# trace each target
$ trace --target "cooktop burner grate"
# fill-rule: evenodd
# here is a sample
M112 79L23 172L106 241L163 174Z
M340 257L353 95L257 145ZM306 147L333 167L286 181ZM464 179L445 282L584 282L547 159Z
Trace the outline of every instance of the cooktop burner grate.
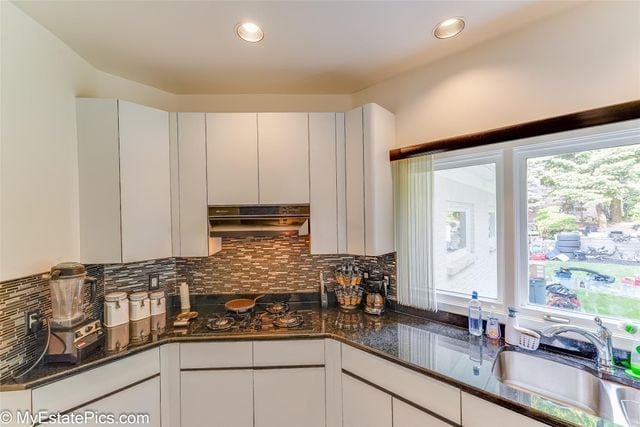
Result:
M235 319L231 315L226 315L214 314L208 321L207 319L206 327L213 331L222 331L231 329L236 323Z

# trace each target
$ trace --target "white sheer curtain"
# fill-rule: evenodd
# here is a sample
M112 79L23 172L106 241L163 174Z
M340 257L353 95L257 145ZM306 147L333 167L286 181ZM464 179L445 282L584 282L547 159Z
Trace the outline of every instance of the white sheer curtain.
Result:
M433 277L432 248L433 164L432 156L428 155L393 162L395 225L395 233L397 257L398 300L400 304L433 311L437 311L436 295Z

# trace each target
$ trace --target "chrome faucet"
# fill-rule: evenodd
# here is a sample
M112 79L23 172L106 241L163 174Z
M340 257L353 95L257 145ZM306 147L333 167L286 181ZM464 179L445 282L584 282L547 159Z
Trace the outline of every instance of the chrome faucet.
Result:
M594 345L597 351L597 356L596 361L599 372L613 373L615 370L614 365L612 341L612 332L604 325L598 316L593 319L597 326L597 330L594 332L578 326L568 325L554 325L541 329L541 334L547 337L552 337L564 333L575 333L584 337Z

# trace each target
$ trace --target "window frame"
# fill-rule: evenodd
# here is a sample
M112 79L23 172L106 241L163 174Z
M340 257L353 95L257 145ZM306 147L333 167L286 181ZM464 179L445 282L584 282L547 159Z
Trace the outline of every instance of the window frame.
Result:
M479 297L486 307L495 306L495 314L503 325L507 318L507 307L512 306L519 310L519 321L521 326L539 330L554 323L553 319L544 319L545 310L530 310L519 307L523 287L526 286L528 299L528 276L526 281L518 286L518 277L522 277L523 267L518 250L520 246L518 230L522 228L519 217L519 200L523 195L518 184L518 168L514 166L518 156L534 148L548 147L573 142L573 148L582 142L595 141L608 137L640 140L640 118L620 122L543 135L478 147L434 154L434 170L465 166L491 161L495 158L497 177L496 218L497 222L498 270L498 296L496 300ZM437 291L438 301L438 309L448 312L467 315L469 298L462 298L459 294L451 295L444 291ZM613 332L613 343L616 348L630 350L634 341L630 336L617 328L617 324L605 318L604 322ZM593 316L569 317L570 323L594 330ZM615 142L610 146L629 145L634 143L622 144ZM578 335L572 335L574 339L585 340ZM528 274L528 262L524 266L524 271ZM524 237L526 240L527 234L526 228ZM560 316L565 317L566 312Z
M587 135L558 137L552 139L513 148L513 164L512 169L514 186L513 190L514 238L515 273L514 280L514 304L524 319L527 326L539 328L550 324L546 316L567 321L572 324L594 329L593 322L594 314L572 312L555 308L532 304L529 302L528 287L528 259L527 182L527 159L570 153L638 144L640 137L640 128L623 129L617 130L611 125L615 130L586 128L590 131ZM611 329L616 336L616 343L623 348L631 345L631 340L620 334L616 334L619 320L601 315L604 324Z
M485 305L494 306L497 312L506 312L508 306L506 302L504 248L504 225L502 220L504 207L504 150L484 147L480 149L467 149L456 152L447 152L434 155L433 164L433 172L450 169L487 164L495 164L496 174L496 203L494 211L496 215L497 273L497 298L491 298L480 295L479 298ZM448 291L436 288L437 300L439 309L460 314L466 314L470 296L455 292ZM470 240L466 243L469 249L474 244ZM456 254L452 253L446 256Z

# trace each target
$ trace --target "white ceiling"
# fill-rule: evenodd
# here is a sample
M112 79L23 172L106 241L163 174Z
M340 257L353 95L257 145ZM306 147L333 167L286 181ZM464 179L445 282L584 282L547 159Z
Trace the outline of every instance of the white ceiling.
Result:
M522 26L566 7L569 2L536 0L464 1L389 1L253 1L14 1L18 6L61 39L94 66L103 71L178 94L271 93L352 93L390 77ZM459 37L438 41L432 35L432 29L439 21L454 16L464 17L468 25ZM233 33L236 22L250 20L260 24L265 33L264 40L256 45L242 41Z

